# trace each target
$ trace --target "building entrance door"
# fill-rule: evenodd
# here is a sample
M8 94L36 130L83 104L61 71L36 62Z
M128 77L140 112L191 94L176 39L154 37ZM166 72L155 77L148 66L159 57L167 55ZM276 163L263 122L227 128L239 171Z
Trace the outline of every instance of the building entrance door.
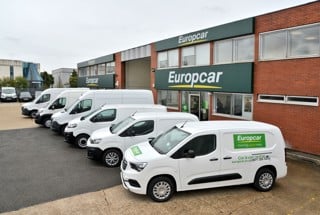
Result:
M195 115L200 119L200 95L198 94L189 94L189 112Z

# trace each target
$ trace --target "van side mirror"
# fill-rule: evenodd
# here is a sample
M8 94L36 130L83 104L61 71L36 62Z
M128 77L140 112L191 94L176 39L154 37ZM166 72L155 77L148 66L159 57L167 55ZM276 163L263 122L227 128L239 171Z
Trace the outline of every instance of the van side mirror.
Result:
M189 149L184 152L184 156L187 158L195 158L195 154L194 150L190 149Z
M85 118L83 115L80 119L80 121L83 121Z

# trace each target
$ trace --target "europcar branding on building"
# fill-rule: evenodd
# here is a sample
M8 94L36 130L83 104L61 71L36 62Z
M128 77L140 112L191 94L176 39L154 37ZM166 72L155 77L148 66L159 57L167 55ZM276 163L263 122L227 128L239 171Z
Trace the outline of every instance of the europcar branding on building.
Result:
M178 37L178 44L179 46L193 44L191 43L196 43L203 42L207 40L208 32L209 31L203 31L205 32L200 32L192 34L190 34L185 36L183 35Z
M163 69L155 71L155 88L159 90L199 90L227 92L252 93L252 70L253 68L252 63L240 63L238 64L218 65L195 67L191 67L171 69Z

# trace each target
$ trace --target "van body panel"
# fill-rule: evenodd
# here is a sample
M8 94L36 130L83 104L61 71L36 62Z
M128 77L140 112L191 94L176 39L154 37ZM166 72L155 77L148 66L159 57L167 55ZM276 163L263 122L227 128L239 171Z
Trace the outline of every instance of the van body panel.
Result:
M45 120L50 119L53 114L60 111L64 109L68 109L82 94L90 90L89 88L76 88L72 89L68 89L63 91L45 107L39 109L35 119L35 123L43 125L45 121Z
M175 112L169 112L165 113L161 112L154 113L137 113L134 115L127 118L115 125L116 126L126 120L130 119L131 122L127 124L120 129L114 133L110 133L110 127L106 129L100 129L93 132L87 143L88 149L88 158L97 159L102 159L98 157L92 157L90 154L90 150L94 150L98 149L103 152L111 148L119 149L123 153L128 148L136 143L146 141L150 138L152 139L174 126L176 124L182 122L198 121L198 119L195 115L187 113ZM133 129L136 133L131 133ZM100 143L96 143L98 139ZM147 125L144 127L142 126ZM141 130L139 129L144 128Z
M79 117L69 121L68 125L65 129L65 140L70 143L74 142L75 138L80 135L86 135L90 136L95 131L99 129L107 127L118 122L122 120L130 115L141 112L166 112L167 108L161 105L145 104L116 104L114 105L105 105L96 111L91 114L84 117ZM110 116L110 114L115 114L114 117L106 118L100 121L96 119L103 115Z
M0 99L3 103L5 101L12 102L10 101L16 102L17 100L17 96L16 89L13 87L1 87L1 99Z
M146 163L145 168L141 171L137 171L129 166L122 164L121 169L121 176L123 186L133 192L140 194L146 194L150 180L160 175L170 175L175 179L176 191L203 189L233 185L250 184L255 182L256 175L261 168L271 168L276 179L284 177L287 173L287 168L285 160L285 144L280 129L275 126L265 123L250 121L204 121L200 122L191 122L184 124L176 124L175 130L181 130L189 135L184 139L177 143L168 152L160 153L156 148L160 146L165 148L174 142L169 139L165 146L160 140L151 144L144 142L132 146L125 151L124 160L132 165L135 163ZM140 187L132 186L128 181L137 181ZM164 137L172 131L167 131L163 137ZM171 172L174 167L176 172ZM188 151L193 148L195 151Z
M149 90L136 90L118 89L116 90L92 90L83 94L68 110L60 114L52 114L52 125L51 129L54 131L61 132L61 128L62 129L67 126L68 122L75 118L84 116L96 110L104 105L109 104L154 104L153 93Z
M44 108L45 107L52 101L62 92L66 90L75 89L89 89L87 88L49 88L43 91L42 91L40 95L34 99L34 101L26 103L22 105L22 115L30 116L32 113L36 113L38 112L40 108Z

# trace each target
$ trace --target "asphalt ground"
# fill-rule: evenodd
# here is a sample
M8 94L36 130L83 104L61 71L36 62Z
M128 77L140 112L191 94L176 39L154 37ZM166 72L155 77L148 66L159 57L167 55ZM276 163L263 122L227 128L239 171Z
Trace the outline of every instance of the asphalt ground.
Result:
M320 167L313 162L309 162L308 155L300 156L287 156L288 174L285 178L278 180L272 190L264 193L255 191L250 185L219 188L176 193L170 201L163 203L154 203L148 197L131 193L119 185L108 188L102 188L97 191L90 186L87 191L77 184L86 181L95 183L109 179L103 176L104 168L97 163L93 163L84 157L85 152L69 147L62 141L62 137L53 134L46 130L35 125L32 120L21 116L20 109L20 104L0 104L0 195L6 198L9 205L15 207L23 197L31 206L0 214L8 215L77 214L152 214L160 215L166 214L227 214L238 215L253 214L320 215ZM28 149L39 151L48 141L48 137L55 137L51 143L52 150L46 153L55 154L50 159L44 155L40 156L36 153L31 153ZM67 161L75 161L80 165L75 169L80 172L91 172L91 177L79 178L71 176L72 167ZM69 189L87 193L76 195L70 197L62 195L62 191ZM45 203L36 204L32 196L43 195L48 197ZM7 174L11 175L12 187L8 188L2 177ZM47 180L52 178L58 182L57 187L49 185L45 186ZM37 175L32 171L42 164L45 168ZM42 132L46 138L42 139L38 138L37 132ZM22 192L23 183L32 188ZM21 143L17 149L17 142L10 142L13 137ZM33 128L31 129L24 129L6 130L16 128ZM57 155L61 147L62 155ZM5 170L1 166L5 160ZM319 156L312 157L319 161ZM0 209L3 203L0 198ZM37 194L29 194L29 190ZM21 168L22 174L16 169ZM115 172L119 173L119 169L114 169ZM21 167L17 167L18 160ZM93 173L93 169L100 170ZM80 166L81 161L86 163ZM56 193L60 194L53 198ZM33 149L36 143L37 148Z
M63 137L56 134L49 129L38 127L36 128L31 128L14 130L0 131L0 167L1 171L0 178L0 185L1 189L0 196L0 212L10 211L41 203L88 192L96 191L117 185L121 183L119 172L119 168L106 168L99 163L86 158L86 150L82 150L68 144L63 141Z

